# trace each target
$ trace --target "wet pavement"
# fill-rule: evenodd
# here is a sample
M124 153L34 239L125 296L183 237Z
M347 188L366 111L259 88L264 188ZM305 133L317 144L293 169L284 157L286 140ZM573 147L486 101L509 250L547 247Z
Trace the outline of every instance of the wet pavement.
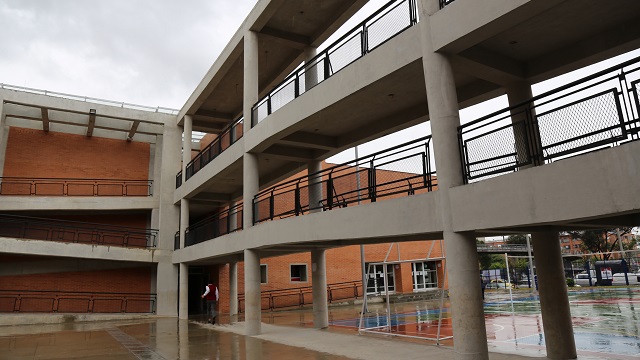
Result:
M263 313L263 334L257 337L244 337L242 323L229 324L231 319L222 317L218 325L204 325L204 318L195 317L189 321L181 321L174 318L160 318L46 325L0 326L0 359L275 359L317 359L332 360L353 359L424 358L427 353L442 359L452 358L452 339L426 340L451 336L451 321L447 301L441 314L439 300L417 302L392 304L389 314L383 304L370 304L362 324L370 330L364 336L357 336L361 306L330 307L330 328L326 331L313 330L313 314L310 309ZM584 288L569 293L579 359L639 359L640 350L640 288ZM515 291L513 304L507 290L487 291L485 305L488 343L492 359L513 359L519 356L498 354L515 354L534 357L544 357L546 353L539 305L534 293L527 291ZM441 315L443 320L438 328L438 320ZM402 335L411 337L396 337L391 335Z

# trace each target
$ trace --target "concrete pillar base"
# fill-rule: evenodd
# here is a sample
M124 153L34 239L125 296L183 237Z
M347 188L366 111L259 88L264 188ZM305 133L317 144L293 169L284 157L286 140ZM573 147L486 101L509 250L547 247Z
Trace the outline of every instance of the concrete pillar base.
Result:
M547 354L548 359L575 359L577 356L566 283L561 251L559 244L559 237L557 232L537 232L532 234L532 238L541 309Z
M312 272L312 284L313 304L314 326L317 329L323 329L329 327L327 291L326 268L326 250L315 250L311 252Z

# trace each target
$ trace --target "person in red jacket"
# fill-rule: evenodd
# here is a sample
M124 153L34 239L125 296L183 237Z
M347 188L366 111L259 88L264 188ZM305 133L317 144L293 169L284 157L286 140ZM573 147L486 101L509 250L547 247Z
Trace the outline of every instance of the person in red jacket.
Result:
M215 307L219 297L218 287L210 282L209 284L205 286L205 291L201 298L206 299L207 303L207 308L208 322L214 324L215 324L216 317L217 315Z

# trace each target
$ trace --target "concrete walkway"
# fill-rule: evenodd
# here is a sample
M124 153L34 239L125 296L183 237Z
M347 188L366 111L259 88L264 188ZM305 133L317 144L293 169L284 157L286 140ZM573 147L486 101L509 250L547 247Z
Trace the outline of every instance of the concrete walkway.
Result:
M391 340L386 338L373 336L361 336L307 328L272 325L262 323L262 334L254 337L264 340L280 344L346 357L353 359L372 360L407 359L436 359L443 360L454 359L454 350L449 347L430 345L420 342L405 341L397 339ZM244 334L244 323L236 323L229 325L202 325L203 327L212 328L218 331L232 332L240 335ZM540 359L535 357L530 357L508 354L490 353L490 359L494 360L525 359Z

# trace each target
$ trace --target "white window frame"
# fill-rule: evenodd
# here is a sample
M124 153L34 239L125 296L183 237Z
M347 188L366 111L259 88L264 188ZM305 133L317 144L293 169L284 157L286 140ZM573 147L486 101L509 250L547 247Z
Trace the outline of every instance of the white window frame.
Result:
M260 264L261 276L260 275L261 284L267 284L268 282L268 265L266 264ZM265 281L263 282L262 283L262 279L263 267L264 269L264 277Z
M289 266L290 271L289 272L289 278L291 283L308 283L308 277L309 279L308 272L308 264L304 263L291 263ZM293 266L303 266L304 268L304 280L301 275L300 280L291 280L293 279L292 272Z

